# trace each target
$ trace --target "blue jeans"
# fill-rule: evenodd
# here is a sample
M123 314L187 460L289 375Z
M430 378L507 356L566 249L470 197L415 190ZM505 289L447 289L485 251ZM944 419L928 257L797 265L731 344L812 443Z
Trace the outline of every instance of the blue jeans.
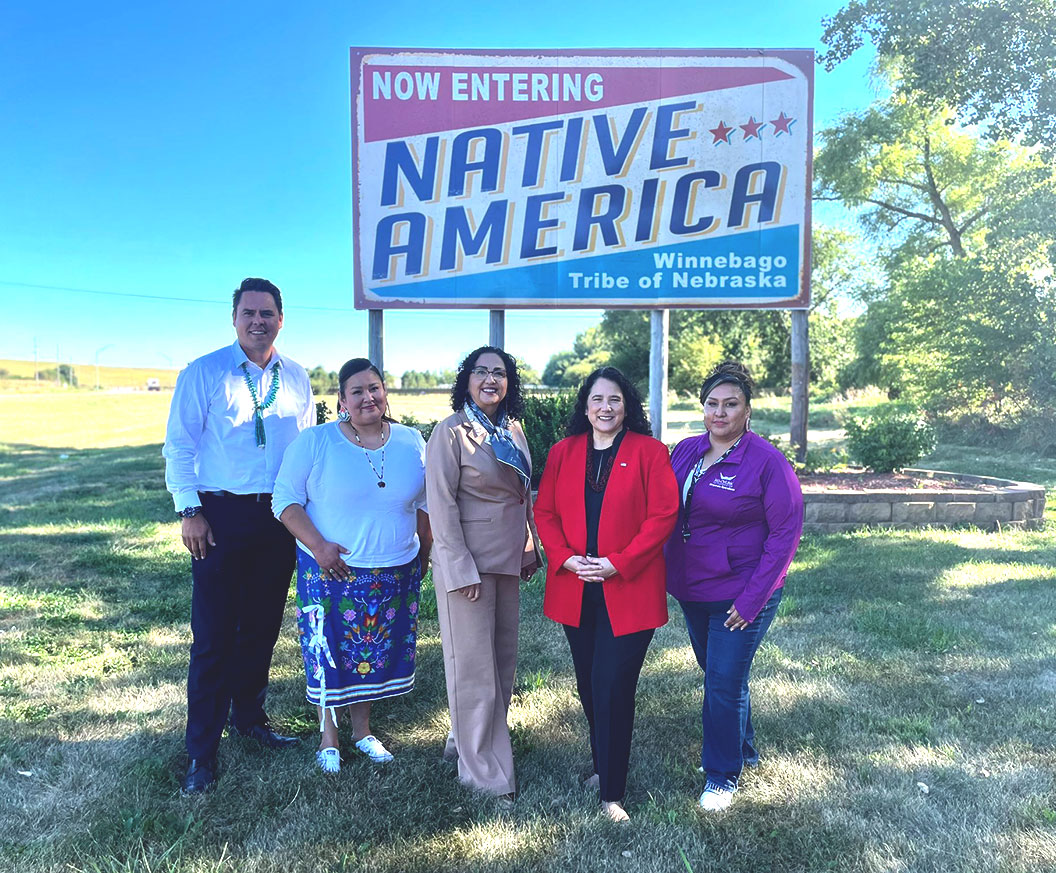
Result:
M707 602L679 601L696 658L704 673L702 720L703 735L701 764L709 780L735 788L744 764L753 765L759 760L754 742L748 682L752 660L776 613L783 589L778 588L755 619L743 630L733 631L723 626L733 601Z

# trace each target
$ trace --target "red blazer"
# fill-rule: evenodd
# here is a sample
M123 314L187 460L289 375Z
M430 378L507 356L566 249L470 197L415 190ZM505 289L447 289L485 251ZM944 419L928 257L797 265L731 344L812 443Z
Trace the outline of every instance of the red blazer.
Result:
M613 632L617 636L664 625L668 619L663 548L675 525L679 507L677 486L664 444L650 437L628 431L620 444L604 494L598 534L599 555L608 558L619 572L601 584ZM563 439L550 449L535 505L535 519L548 561L543 614L559 623L579 627L584 582L562 566L570 556L584 554L587 538L585 496L587 433Z

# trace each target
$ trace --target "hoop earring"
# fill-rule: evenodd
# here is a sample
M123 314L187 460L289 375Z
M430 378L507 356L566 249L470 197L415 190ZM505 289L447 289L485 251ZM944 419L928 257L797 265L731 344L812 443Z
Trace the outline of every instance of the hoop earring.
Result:
M338 411L337 416L338 421L347 423L350 419L350 415L346 409L342 409Z
M746 419L745 427L745 431L748 432L751 430L750 425L750 420L751 422L750 414Z

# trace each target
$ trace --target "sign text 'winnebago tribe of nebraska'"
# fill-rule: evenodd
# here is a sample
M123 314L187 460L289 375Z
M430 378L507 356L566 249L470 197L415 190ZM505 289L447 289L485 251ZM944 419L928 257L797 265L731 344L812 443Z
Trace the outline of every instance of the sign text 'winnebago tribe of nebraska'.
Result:
M356 306L362 308L416 307L803 308L808 305L813 52L808 50L415 50L352 48L351 55Z

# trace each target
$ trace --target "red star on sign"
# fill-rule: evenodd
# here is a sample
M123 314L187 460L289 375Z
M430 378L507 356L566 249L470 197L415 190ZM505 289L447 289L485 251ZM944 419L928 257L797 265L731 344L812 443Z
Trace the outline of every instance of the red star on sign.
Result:
M761 127L765 126L765 122L759 122L755 121L754 116L751 116L749 121L747 124L739 125L744 132L745 140L755 137L756 138L761 138L759 132Z
M775 135L780 135L782 132L790 134L791 132L791 126L794 122L795 119L786 116L783 111L782 111L777 119L771 120L770 124L774 127Z
M719 127L709 130L713 135L713 145L721 143L730 144L729 136L735 128L731 127L725 126L724 122L720 120Z

